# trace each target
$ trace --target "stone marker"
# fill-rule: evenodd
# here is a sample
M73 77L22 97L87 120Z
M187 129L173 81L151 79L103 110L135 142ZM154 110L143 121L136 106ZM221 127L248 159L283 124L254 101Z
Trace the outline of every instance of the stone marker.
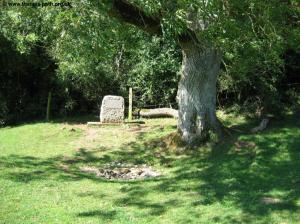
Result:
M100 116L100 122L103 123L122 123L124 120L124 112L125 108L124 103L124 98L120 96L114 96L108 95L103 98L101 107Z

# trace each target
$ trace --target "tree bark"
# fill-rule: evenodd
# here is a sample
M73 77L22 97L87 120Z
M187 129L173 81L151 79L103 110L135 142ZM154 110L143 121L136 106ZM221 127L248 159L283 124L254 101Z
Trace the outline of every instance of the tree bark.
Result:
M217 50L211 46L207 45L202 45L200 46L192 40L189 41L181 41L180 43L183 55L182 70L182 76L179 84L177 97L179 101L179 112L178 127L179 131L182 136L182 140L189 145L193 144L197 141L202 141L208 137L209 130L213 131L221 138L222 133L220 124L216 116L216 82L220 67L221 56Z
M199 140L204 140L208 135L210 130L216 133L218 137L222 137L221 126L216 116L216 82L220 67L221 57L217 49L208 44L200 44L195 32L189 28L185 32L177 36L182 49L183 56L182 71L182 77L178 89L179 110L178 129L182 137L183 141L190 145ZM127 0L113 0L113 6L110 15L118 19L134 25L151 34L158 35L162 34L161 17L152 17L148 15L129 1Z

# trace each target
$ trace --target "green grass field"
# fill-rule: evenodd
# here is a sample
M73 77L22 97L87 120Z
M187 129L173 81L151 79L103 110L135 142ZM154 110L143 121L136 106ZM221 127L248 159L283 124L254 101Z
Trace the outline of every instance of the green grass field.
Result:
M87 128L84 124L73 121L66 122L58 121L50 123L33 123L0 129L0 223L18 224L39 223L190 223L220 223L224 224L243 223L272 223L285 224L300 223L300 114L291 114L280 120L272 120L267 130L260 134L253 135L243 133L258 123L247 121L244 117L220 114L226 125L242 131L236 132L221 144L208 144L193 150L184 151L161 146L156 140L176 130L176 121L172 119L145 120L145 124L139 127L130 125ZM80 170L81 166L93 166L100 167L115 161L120 161L135 164L147 164L160 171L164 175L155 179L129 181L121 180L106 180ZM252 146L239 149L235 146L238 141L251 142Z

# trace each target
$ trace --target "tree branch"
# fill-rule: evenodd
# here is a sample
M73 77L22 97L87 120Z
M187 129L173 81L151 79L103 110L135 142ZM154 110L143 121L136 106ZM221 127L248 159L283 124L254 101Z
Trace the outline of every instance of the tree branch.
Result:
M109 12L109 15L127 23L131 24L151 34L161 35L162 33L161 23L160 18L146 15L145 12L136 6L130 3L126 0L113 0L113 6Z
M112 8L109 12L109 15L116 18L121 21L131 24L151 34L156 35L162 35L161 18L156 16L151 16L147 15L143 10L136 6L132 4L126 0L113 0ZM177 36L178 40L182 44L189 42L197 43L197 38L195 32L188 28L187 31Z

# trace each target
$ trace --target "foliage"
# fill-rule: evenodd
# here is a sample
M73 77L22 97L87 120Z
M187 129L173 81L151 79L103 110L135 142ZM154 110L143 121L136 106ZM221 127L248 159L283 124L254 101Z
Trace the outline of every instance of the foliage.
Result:
M137 50L131 53L132 55L130 68L125 77L127 85L134 88L135 92L135 105L141 107L167 107L171 105L176 106L174 102L176 101L177 88L179 77L180 60L181 56L176 43L169 42L161 38L155 37L149 38L145 40L140 40L138 44Z
M43 48L39 47L34 48L29 54L25 56L14 50L10 42L1 36L0 37L0 102L1 106L0 113L0 124L15 122L18 122L30 119L44 117L46 109L46 103L48 92L55 79L55 74L53 71L54 64L46 55Z
M282 87L282 82L288 84L299 83L299 78L292 75L291 70L295 73L299 72L299 68L290 69L291 61L297 61L299 57L299 3L295 1L263 1L259 0L243 1L218 1L178 0L174 1L148 0L129 0L150 15L160 17L162 22L163 33L161 37L151 37L132 26L119 22L108 16L107 12L111 5L111 1L72 1L73 7L4 7L0 14L0 32L3 37L0 41L8 47L10 52L17 50L25 61L14 60L14 69L1 66L0 71L5 82L14 83L17 74L15 67L21 73L31 73L30 66L36 58L31 54L38 48L43 49L42 58L44 64L56 64L45 74L41 68L38 72L40 77L50 77L39 81L41 86L50 86L40 98L45 98L48 90L54 91L54 112L58 114L82 111L86 112L98 110L102 97L107 94L111 94L127 96L128 87L133 87L137 96L135 104L142 107L149 105L175 105L176 87L180 72L181 55L175 37L189 30L195 30L198 38L204 42L211 42L223 51L222 69L218 82L218 94L219 106L227 106L237 104L255 114L258 110L260 114L277 112L283 103L294 101L288 97L299 93L296 88L294 94L284 94L289 90ZM12 105L21 98L9 99L7 95L16 96L8 85L4 84L0 94L2 109L0 113L10 113ZM32 107L44 107L36 100L31 102ZM1 56L13 58L15 53ZM34 67L42 65L38 61ZM31 86L26 81L23 85ZM36 118L37 112L31 116ZM5 75L11 70L11 75Z

